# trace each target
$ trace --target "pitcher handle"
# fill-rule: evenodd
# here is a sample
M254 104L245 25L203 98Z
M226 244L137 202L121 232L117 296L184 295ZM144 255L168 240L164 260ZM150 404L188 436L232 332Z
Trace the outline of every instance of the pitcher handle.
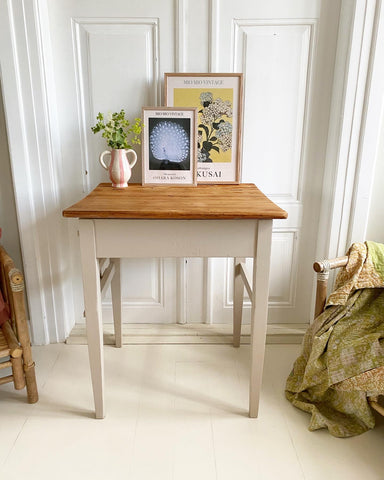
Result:
M108 170L108 166L105 163L103 157L107 154L111 155L111 151L107 150L103 152L102 152L99 157L99 161L103 168L107 170Z
M128 159L128 153L132 153L134 157L135 158L131 161L133 162L129 162L129 159L128 161L130 168L133 168L137 161L137 155L135 151L131 149L127 149L129 150L126 150L127 158Z

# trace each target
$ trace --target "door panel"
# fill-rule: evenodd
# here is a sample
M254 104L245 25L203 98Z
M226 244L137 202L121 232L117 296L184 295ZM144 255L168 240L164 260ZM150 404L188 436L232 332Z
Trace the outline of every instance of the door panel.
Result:
M288 220L274 222L270 280L269 323L309 323L311 316L313 277L311 266L314 261L319 232L318 228L322 183L327 137L327 125L330 106L340 7L340 2L322 1L293 1L253 2L224 0L213 4L217 7L212 16L212 66L216 72L231 70L245 73L242 181L255 183L264 193L288 212ZM232 261L212 258L206 271L207 297L205 302L208 306L206 320L213 323L232 322L233 269ZM249 301L245 308L245 321L249 321L250 307Z
M106 175L97 160L100 153L106 148L104 139L99 135L95 138L89 127L95 123L97 113L119 111L123 106L130 117L141 116L141 106L146 105L156 105L159 100L159 89L160 85L157 67L158 51L158 19L145 18L113 19L72 19L76 66L76 84L79 99L82 142L86 149L83 156L85 161L83 167L85 188L86 192L102 181L106 181ZM136 167L133 171L137 180L140 168ZM128 94L135 91L135 95Z
M313 28L312 24L261 25L257 23L244 23L236 22L236 56L237 70L246 71L244 124L251 126L244 129L243 170L243 178L258 184L263 192L277 200L297 202L299 199L303 143L303 128L307 103L307 97L312 45L311 32Z
M118 0L103 2L94 2L90 0L79 2L61 0L56 2L48 2L56 92L62 159L66 166L66 177L62 179L63 207L74 202L101 182L109 182L108 174L99 164L98 157L107 147L100 134L95 137L89 128L95 123L97 112L109 113L124 108L129 118L141 116L141 106L161 104L163 71L173 71L175 55L174 0L150 1L141 2ZM124 321L139 323L176 323L177 300L176 261L168 259L129 260L125 258L122 262L122 275L123 315ZM69 222L73 263L71 275L81 279L76 222ZM141 182L141 149L136 147L138 162L133 171L131 182ZM111 299L109 293L103 303L104 321L112 321ZM81 319L83 310L81 293L75 288L78 315L77 322ZM161 76L159 63L161 57Z
M130 323L176 323L177 319L177 293L176 266L175 261L171 259L121 259L121 266L122 293L123 303L123 318ZM112 306L110 291L108 292L103 303L103 321L106 323L113 323Z

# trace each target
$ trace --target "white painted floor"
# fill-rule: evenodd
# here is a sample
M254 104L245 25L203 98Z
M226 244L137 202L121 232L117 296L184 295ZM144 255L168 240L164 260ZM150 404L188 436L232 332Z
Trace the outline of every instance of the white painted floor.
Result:
M25 401L25 392L15 392L11 385L0 386L0 479L56 479L196 480L265 480L290 479L323 480L384 479L384 420L379 416L377 427L366 434L348 439L333 438L324 430L312 433L307 430L309 416L289 405L284 396L285 379L299 351L299 345L267 345L259 419L248 419L248 345L236 350L228 345L129 345L120 350L110 346L105 346L107 416L104 420L94 420L87 350L85 346L59 344L34 348L40 394L40 402L29 406Z

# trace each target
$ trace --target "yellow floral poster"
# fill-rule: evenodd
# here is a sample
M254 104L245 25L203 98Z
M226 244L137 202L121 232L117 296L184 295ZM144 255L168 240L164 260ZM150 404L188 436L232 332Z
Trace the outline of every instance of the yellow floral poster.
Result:
M207 74L167 73L165 77L165 97L166 105L170 107L196 107L198 112L197 139L197 183L239 183L240 179L241 147L240 149L242 112L242 74Z
M198 162L231 162L232 158L232 136L233 128L232 121L233 89L205 89L193 88L189 89L181 88L174 88L174 107L184 107L193 105L198 107Z

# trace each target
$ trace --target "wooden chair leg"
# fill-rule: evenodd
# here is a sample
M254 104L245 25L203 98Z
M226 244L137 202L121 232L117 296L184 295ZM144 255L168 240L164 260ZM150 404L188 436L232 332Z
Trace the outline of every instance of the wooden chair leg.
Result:
M19 357L15 358L11 357L12 369L13 378L14 386L16 390L20 390L24 388L25 386L25 378L23 370L22 357Z
M327 293L327 287L329 276L329 270L321 273L317 273L317 283L316 294L315 311L314 318L316 318L323 312L326 301Z
M18 336L23 349L23 355L21 359L23 363L21 368L23 377L23 387L26 386L27 390L28 403L36 403L38 400L38 392L35 371L35 364L33 360L31 345L26 316L24 297L21 293L17 292L15 294L15 302L14 307L18 317Z
M35 363L33 363L28 365L24 363L24 370L27 392L28 402L31 404L36 403L39 399L36 379L35 370Z
M12 367L12 375L10 376L16 389L21 389L27 386L27 397L29 403L34 403L38 401L38 393L35 372L35 365L33 361L29 331L26 315L26 310L24 294L24 279L22 274L15 266L13 262L4 249L0 245L0 281L2 289L10 306L12 322L6 322L2 325L1 329L9 348L10 363Z
M7 343L9 347L9 352L10 360L12 368L12 373L13 381L15 389L20 390L25 387L25 380L23 368L23 362L22 357L23 351L19 344L14 332L9 321L7 321L2 325L1 330Z

